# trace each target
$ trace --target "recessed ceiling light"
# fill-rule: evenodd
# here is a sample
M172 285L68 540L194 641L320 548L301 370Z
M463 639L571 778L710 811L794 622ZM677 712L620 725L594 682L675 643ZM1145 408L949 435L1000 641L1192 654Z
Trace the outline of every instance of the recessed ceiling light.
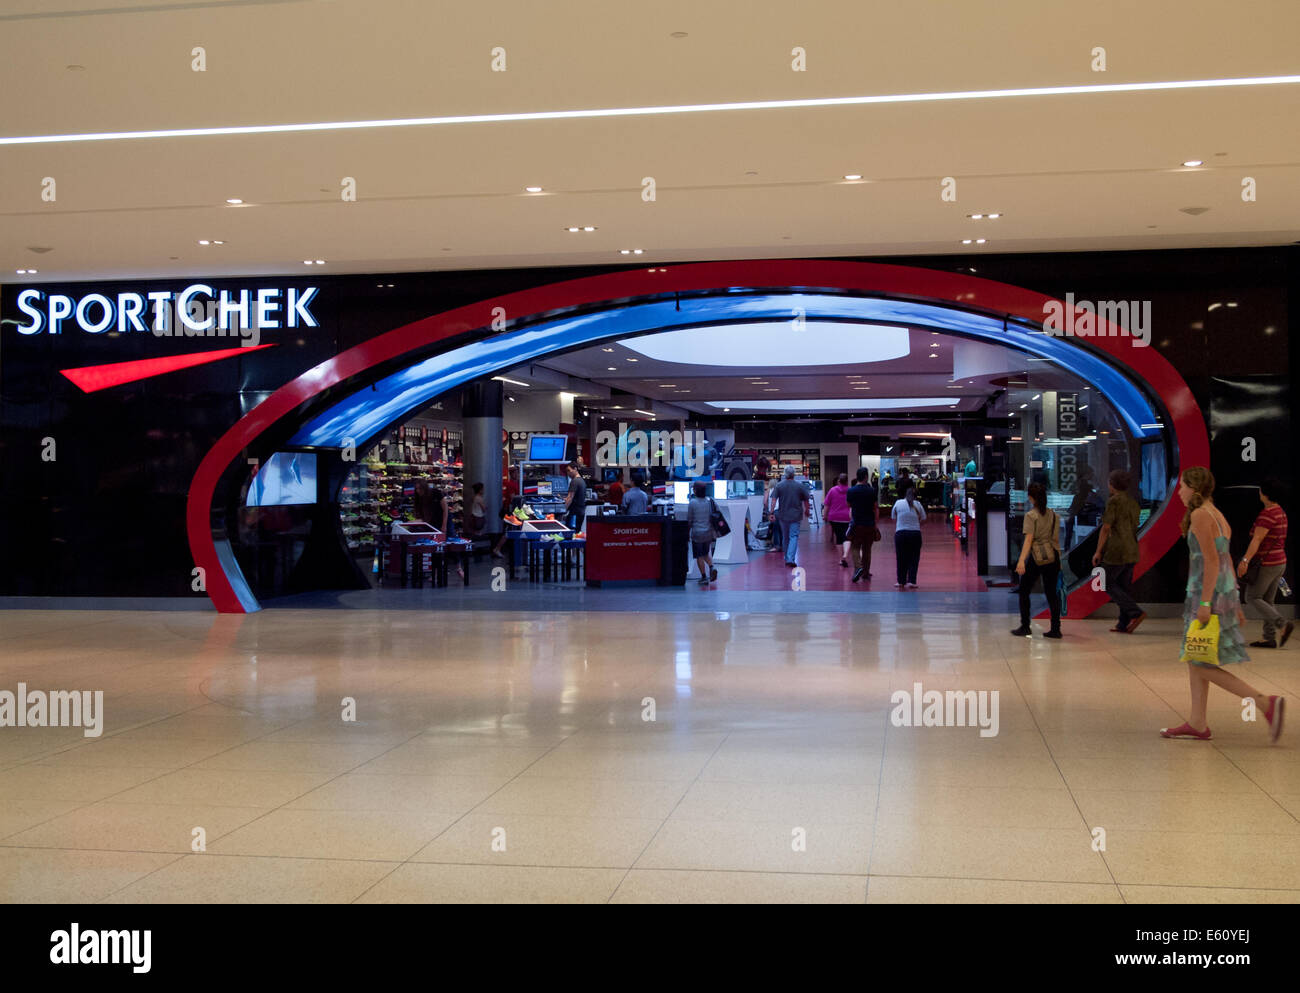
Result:
M615 350L614 349L610 347L604 347L602 351L607 353L611 353Z
M244 203L243 199L237 198L228 198L225 202L231 205L239 205Z
M531 193L538 193L542 192L543 187L537 186L530 186L525 188L526 192Z
M617 371L617 367L608 367L607 371Z
M224 245L225 243L224 241L220 240L215 240L214 239L213 244L218 245Z
M1203 160L1193 159L1182 162L1182 166L1190 168L1197 167L1203 165Z
M1020 409L1026 409L1029 405L1026 403L1020 405Z
M316 259L315 262L316 265L324 265L325 261L320 259Z
M632 363L639 361L637 360L639 359L630 357L625 360L629 362L634 362Z
M961 243L965 245L973 244L972 243L972 239L963 239Z
M929 357L933 359L939 357L936 353L931 353Z
M631 250L626 249L622 249L621 251L620 249L620 254L625 254L623 255L631 254Z
M843 178L850 181L860 180L863 178L861 174L846 174Z
M723 412L730 412L730 408L729 407L727 408L723 408Z
M981 213L977 213L968 215L971 219L981 219L985 216Z
M592 232L597 229L593 226L584 226L583 229L584 232Z
M977 239L976 240L976 244L985 244L987 239L981 238Z
M991 213L986 216L990 219L997 219L1001 217L1001 213Z
M580 227L568 227L566 230L571 233L580 231Z
M1036 394L1030 399L1035 400L1036 400L1040 399L1041 395L1042 394Z
M312 265L314 261L310 260L303 260L303 264L308 265Z
M212 243L206 239L204 240L199 240L198 243L200 245L206 246Z
M677 384L659 384L659 388L675 388Z

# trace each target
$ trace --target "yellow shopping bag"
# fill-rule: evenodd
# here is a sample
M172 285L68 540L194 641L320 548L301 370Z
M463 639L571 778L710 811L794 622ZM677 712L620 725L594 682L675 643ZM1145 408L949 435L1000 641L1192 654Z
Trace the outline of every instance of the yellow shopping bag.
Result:
M1212 614L1207 624L1202 626L1193 618L1185 634L1184 649L1181 661L1219 666L1218 649L1220 634L1220 624L1218 615Z

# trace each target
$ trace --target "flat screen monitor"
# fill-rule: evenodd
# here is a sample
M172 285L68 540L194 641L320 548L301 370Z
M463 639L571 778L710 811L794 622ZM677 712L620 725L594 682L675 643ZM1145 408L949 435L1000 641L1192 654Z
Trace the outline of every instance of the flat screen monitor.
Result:
M528 438L528 448L527 461L542 463L560 463L566 461L565 455L568 438L564 436L533 435Z
M316 455L312 453L282 452L273 454L259 469L248 492L247 506L255 507L315 504L317 491Z

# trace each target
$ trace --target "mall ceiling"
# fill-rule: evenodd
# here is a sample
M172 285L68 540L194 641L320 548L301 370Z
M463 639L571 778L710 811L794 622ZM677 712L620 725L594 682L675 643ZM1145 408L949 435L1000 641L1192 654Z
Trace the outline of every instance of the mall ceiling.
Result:
M1175 248L1284 245L1300 239L1300 84L917 102L64 143L0 144L0 279L25 282L113 277L316 273L303 260L323 260L325 273L790 257ZM446 4L415 0L9 0L0 3L0 138L402 118L1274 76L1299 72L1300 5L1291 0L1193 0L1177 3L910 0L906 3L660 0L652 5L563 0ZM956 203L939 198L942 178L956 178ZM1242 178L1255 179L1258 200L1242 202ZM341 199L344 177L355 179L356 202ZM506 72L491 71L496 46L504 47ZM791 71L795 47L806 52L806 71ZM1097 46L1105 48L1106 72L1091 70ZM41 200L45 177L54 178L56 200ZM655 200L642 200L646 177L655 179ZM199 46L207 69L192 71Z

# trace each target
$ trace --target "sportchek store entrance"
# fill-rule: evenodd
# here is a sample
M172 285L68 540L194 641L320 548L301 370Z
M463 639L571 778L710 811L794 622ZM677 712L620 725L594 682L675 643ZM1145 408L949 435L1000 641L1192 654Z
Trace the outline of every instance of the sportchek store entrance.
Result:
M29 568L6 578L5 596L206 596L222 612L291 602L472 607L507 599L544 608L626 609L645 597L806 593L896 596L891 506L908 492L926 511L918 586L924 591L989 596L1000 611L1019 542L1027 484L1042 481L1062 521L1072 616L1085 615L1105 599L1087 581L1109 472L1128 470L1141 504L1143 561L1150 571L1177 540L1180 511L1169 500L1179 466L1208 462L1210 445L1200 401L1145 326L1126 327L1072 307L1053 325L1057 298L988 279L930 268L816 260L701 264L615 271L550 282L538 271L465 275L455 293L392 292L446 277L351 277L275 288L250 283L165 287L178 306L171 334L160 334L130 301L157 299L160 291L144 286L4 288L5 433L27 445L52 436L59 447L34 495L6 482L5 505L36 526L8 529L7 544ZM855 582L836 534L837 481L864 468L878 498L880 535L869 576ZM718 578L701 577L687 540L686 499L701 482L730 531L711 550ZM770 521L775 481L789 467L809 498L793 572ZM179 304L215 300L205 323Z

